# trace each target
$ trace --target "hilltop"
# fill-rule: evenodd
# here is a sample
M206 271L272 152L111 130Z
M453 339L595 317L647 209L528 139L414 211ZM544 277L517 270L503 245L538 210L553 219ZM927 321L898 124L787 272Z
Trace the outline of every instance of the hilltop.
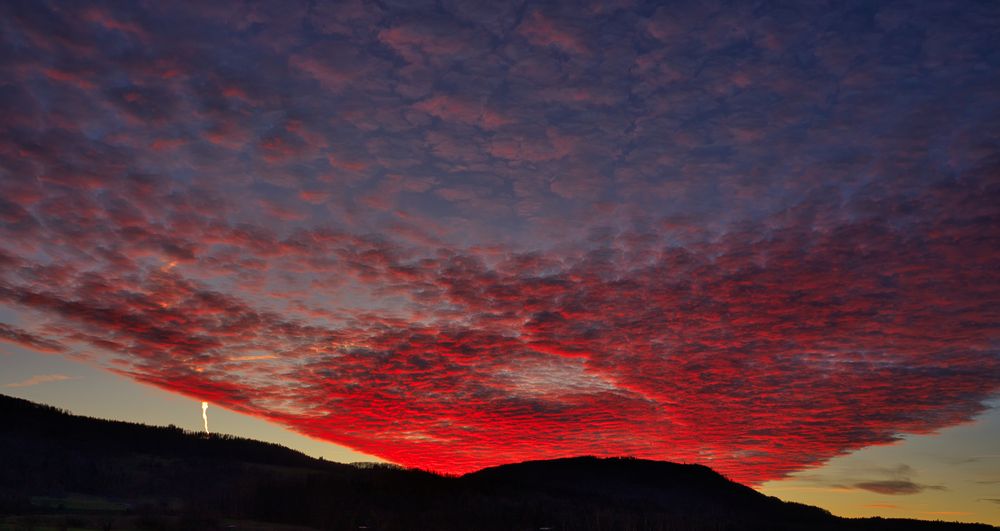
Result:
M0 395L0 463L0 529L64 528L85 529L255 529L490 530L548 529L553 530L801 530L988 530L992 526L906 520L838 518L821 509L780 500L731 481L704 466L624 458L579 457L503 465L454 478L379 464L346 465L315 459L281 446L254 440L77 416L51 407Z

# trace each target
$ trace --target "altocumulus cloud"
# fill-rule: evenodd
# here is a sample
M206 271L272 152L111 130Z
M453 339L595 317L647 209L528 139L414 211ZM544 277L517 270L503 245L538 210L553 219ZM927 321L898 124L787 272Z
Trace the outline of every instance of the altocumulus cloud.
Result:
M305 2L100 5L5 2L0 8L0 108L0 302L23 328L0 325L0 339L40 351L84 358L137 380L269 420L400 463L454 473L521 459L577 454L622 455L704 462L740 481L763 482L867 445L889 443L903 433L927 433L968 420L1000 389L1000 173L996 38L1000 5L888 2L852 9L841 3L801 2L790 8L729 9L699 1L671 6L534 3L523 12L501 2L449 2L403 10L365 2L346 2L333 9ZM858 483L857 488L898 492L928 487L896 480Z

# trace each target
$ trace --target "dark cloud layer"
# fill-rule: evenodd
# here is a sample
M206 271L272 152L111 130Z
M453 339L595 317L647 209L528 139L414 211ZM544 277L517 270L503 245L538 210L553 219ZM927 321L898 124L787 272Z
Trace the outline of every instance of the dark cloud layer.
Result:
M620 455L703 462L742 481L761 482L906 433L927 433L970 419L1000 387L1000 78L1000 11L994 3L801 3L749 7L724 3L579 5L445 2L430 7L279 2L90 4L6 2L0 11L0 303L16 312L19 326L0 325L0 340L90 360L138 380L289 425L299 431L409 465L455 473L513 460L577 454ZM855 485L878 493L926 488L883 481Z
M882 481L871 481L858 483L853 486L856 488L866 490L880 494L891 495L906 495L919 493L929 489L934 490L944 490L942 486L925 485L906 480L886 480Z

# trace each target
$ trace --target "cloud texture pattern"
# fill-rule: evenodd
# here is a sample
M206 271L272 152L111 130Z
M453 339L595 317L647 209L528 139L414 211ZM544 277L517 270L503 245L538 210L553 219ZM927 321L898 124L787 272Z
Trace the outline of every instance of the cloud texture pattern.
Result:
M820 464L835 455L968 421L1000 388L1000 5L995 2L672 2L665 6L628 2L561 3L443 2L2 2L0 18L0 304L18 316L15 323L0 323L0 339L41 353L85 359L142 382L290 426L295 430L404 464L455 474L510 461L581 454L620 455L705 463L737 480L756 483Z

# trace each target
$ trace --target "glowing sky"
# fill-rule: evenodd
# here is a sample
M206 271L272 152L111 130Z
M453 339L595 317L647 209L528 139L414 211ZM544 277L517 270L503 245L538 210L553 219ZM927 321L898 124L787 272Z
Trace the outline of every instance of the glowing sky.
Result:
M136 2L131 4L3 2L0 13L0 339L42 355L58 355L408 466L457 473L506 462L580 454L619 455L705 463L738 481L760 485L860 449L961 424L986 411L1000 387L1000 4L993 2L592 3L408 2Z

